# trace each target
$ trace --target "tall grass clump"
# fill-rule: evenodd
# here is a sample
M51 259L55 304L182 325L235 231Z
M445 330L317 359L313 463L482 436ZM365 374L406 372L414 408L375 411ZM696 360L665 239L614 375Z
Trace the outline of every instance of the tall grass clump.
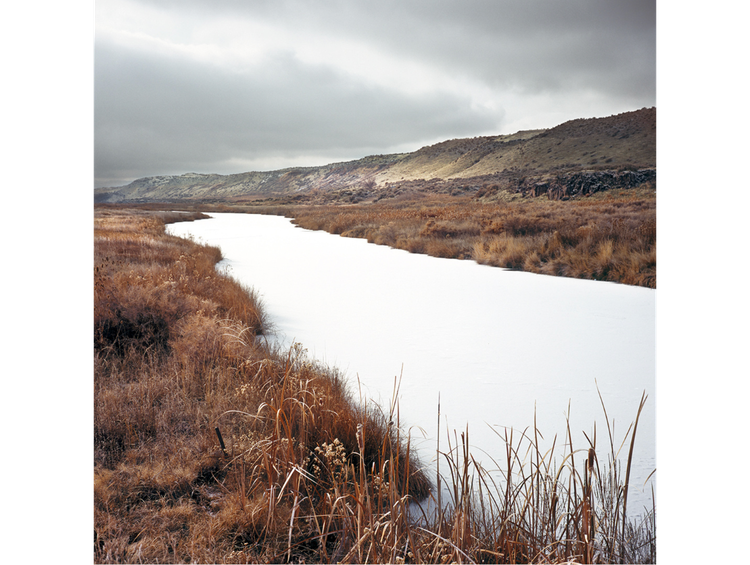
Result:
M628 430L620 445L616 444L612 428L608 425L608 444L604 452L604 460L600 460L595 428L586 445L574 447L569 424L559 453L557 435L550 446L543 448L541 431L534 424L532 429L495 431L501 443L500 457L490 459L491 465L479 463L469 451L469 430L447 436L447 450L437 452L447 470L439 480L446 488L448 503L423 520L425 536L429 532L442 542L435 542L441 562L556 563L574 561L584 563L654 563L656 558L655 508L647 509L634 519L628 515L627 501L632 456L639 417L646 401L645 394L638 407L635 422ZM622 455L627 455L626 471L621 470Z

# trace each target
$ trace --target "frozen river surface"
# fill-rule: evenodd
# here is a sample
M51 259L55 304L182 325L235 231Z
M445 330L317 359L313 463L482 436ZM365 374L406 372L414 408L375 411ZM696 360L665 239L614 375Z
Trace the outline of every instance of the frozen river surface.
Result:
M399 399L401 424L410 429L424 463L435 459L438 394L441 400L441 451L445 446L445 429L463 431L468 423L474 455L488 465L490 456L502 461L505 447L498 435L508 426L520 431L533 426L535 407L537 427L549 443L556 434L558 454L564 441L569 406L574 449L588 447L583 432L591 436L596 421L598 448L608 447L607 424L597 390L597 383L618 445L634 420L642 393L649 396L638 427L629 505L636 512L650 501L650 489L642 486L655 467L655 290L645 288L516 272L453 259L438 259L294 226L284 217L238 214L211 214L212 219L169 225L169 233L191 236L222 249L229 274L259 293L282 341L299 341L313 358L343 370L356 388L358 376L364 393L388 410L396 376L402 375Z

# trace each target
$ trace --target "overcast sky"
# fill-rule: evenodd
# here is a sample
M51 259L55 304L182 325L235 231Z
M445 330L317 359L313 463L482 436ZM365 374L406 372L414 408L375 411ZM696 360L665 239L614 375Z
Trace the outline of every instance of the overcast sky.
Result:
M551 126L579 117L600 117L656 105L656 11L654 0L371 0L328 0L313 2L298 0L96 0L95 41L95 186L118 186L144 176L198 172L223 174L325 164L375 154L409 151L446 139L505 133Z

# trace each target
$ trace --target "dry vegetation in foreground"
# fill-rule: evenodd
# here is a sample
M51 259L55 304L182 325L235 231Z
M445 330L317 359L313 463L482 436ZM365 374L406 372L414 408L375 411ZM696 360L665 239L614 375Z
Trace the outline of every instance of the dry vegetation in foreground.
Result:
M470 457L468 430L438 451L438 489L432 489L392 408L387 412L354 396L338 373L309 359L299 344L284 352L267 345L268 324L253 292L214 270L221 251L164 234L164 223L201 216L99 208L95 216L94 395L94 562L170 562L240 563L259 562L509 562L652 562L655 558L654 512L648 512L637 524L627 517L628 471L610 463L618 450L610 434L611 460L600 464L591 446L575 452L567 432L562 455L538 450L538 431L503 435L504 451L499 459L500 482ZM416 501L429 500L446 484L451 498L439 511L421 511ZM635 426L622 441L635 441Z
M346 206L336 205L297 207L287 213L300 226L350 237L366 238L370 242L438 257L473 259L479 263L543 274L609 281L656 288L656 215L654 193L642 190L617 190L565 202L536 198L487 202L477 198L441 196Z

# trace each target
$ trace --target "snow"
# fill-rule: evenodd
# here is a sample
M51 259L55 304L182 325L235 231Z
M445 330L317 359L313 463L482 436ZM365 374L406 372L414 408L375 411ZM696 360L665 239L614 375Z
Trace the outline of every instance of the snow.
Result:
M504 458L505 448L499 437L507 426L519 431L533 427L535 409L537 426L549 447L556 435L556 452L562 453L568 408L574 449L589 447L582 431L592 438L595 421L599 454L605 457L609 443L606 421L598 394L602 395L618 449L630 424L634 421L643 392L649 398L639 421L628 506L634 510L650 503L650 487L642 488L647 476L655 469L655 290L645 288L511 271L459 260L435 258L296 227L284 217L240 214L210 214L213 219L169 225L170 234L188 235L221 248L226 259L218 266L259 293L283 343L301 342L311 357L345 371L356 392L359 380L363 393L388 411L396 377L402 375L398 401L401 425L410 430L423 462L435 462L438 394L441 400L441 451L446 447L446 430L464 431L468 423L473 454L487 466Z

